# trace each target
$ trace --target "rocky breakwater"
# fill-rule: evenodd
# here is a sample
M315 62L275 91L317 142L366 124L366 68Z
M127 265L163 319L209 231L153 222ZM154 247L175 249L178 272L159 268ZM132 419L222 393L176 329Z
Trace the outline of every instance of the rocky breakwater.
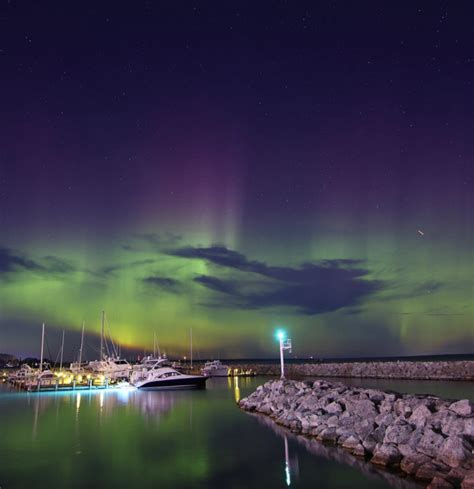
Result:
M410 476L427 484L429 488L474 488L474 406L469 400L451 401L428 395L411 395L379 390L348 387L340 383L331 383L322 380L307 382L272 380L261 386L253 393L238 403L243 410L258 412L272 417L275 422L288 428L293 432L317 438L321 441L340 445L356 456L364 457L377 465L399 469Z
M474 360L450 361L373 361L333 362L289 363L286 366L288 377L328 377L351 378L376 378L399 379L440 380L465 380L470 381L474 380ZM280 375L280 367L279 363L269 364L254 362L237 364L234 366L244 370L252 369L259 375Z

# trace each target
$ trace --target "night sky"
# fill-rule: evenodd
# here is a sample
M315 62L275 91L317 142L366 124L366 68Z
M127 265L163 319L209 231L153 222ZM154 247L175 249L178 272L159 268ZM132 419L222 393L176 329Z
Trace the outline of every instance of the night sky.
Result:
M112 335L125 347L151 349L155 330L161 347L170 355L186 355L192 327L196 357L277 356L273 330L282 324L289 331L297 356L338 356L467 353L473 352L474 56L473 6L468 1L174 2L144 1L114 2L10 1L0 4L0 352L38 355L41 323L45 320L49 345L56 352L62 328L66 328L66 350L71 357L77 350L82 320L86 322L90 359L96 355L101 310L105 308Z

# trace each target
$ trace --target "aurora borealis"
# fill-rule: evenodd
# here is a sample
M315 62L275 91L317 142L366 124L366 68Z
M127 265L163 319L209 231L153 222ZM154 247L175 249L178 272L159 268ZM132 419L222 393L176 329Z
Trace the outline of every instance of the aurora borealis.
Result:
M291 5L284 2L245 2L235 5L206 2L165 5L160 2L109 2L69 5L59 2L13 1L1 6L0 233L0 351L21 355L37 354L41 322L46 322L50 346L57 349L61 329L65 328L68 355L75 354L83 319L89 336L88 357L93 357L101 309L105 309L112 334L123 346L140 351L152 348L154 331L162 348L171 355L187 355L191 327L197 357L267 357L276 355L272 334L277 325L287 327L297 356L338 356L473 353L474 264L473 259L474 96L473 89L474 40L467 2L409 2L382 5L378 2L325 2Z

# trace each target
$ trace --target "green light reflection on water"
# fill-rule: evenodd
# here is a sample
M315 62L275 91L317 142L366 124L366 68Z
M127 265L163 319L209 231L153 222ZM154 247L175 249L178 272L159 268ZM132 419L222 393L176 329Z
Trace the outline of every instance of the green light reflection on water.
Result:
M366 474L344 463L338 463L330 451L322 455L319 444L297 439L265 418L241 412L235 405L236 396L244 397L263 381L255 378L236 381L212 378L206 391L156 392L124 391L29 394L0 390L0 486L5 489L36 488L155 488L241 488L286 487L289 479L292 487L351 488L374 488L391 487L384 478Z

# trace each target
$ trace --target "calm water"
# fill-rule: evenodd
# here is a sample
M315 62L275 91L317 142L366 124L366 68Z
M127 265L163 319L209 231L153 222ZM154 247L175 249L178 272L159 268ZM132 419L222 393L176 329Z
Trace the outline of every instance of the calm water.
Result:
M210 379L206 391L123 391L27 394L10 391L4 386L0 388L0 485L2 489L29 488L161 488L282 488L290 486L301 488L383 488L387 487L412 488L417 486L402 481L396 476L379 471L369 464L356 460L340 449L324 447L317 442L294 436L268 422L266 418L242 412L235 406L235 399L248 394L267 379L240 379L238 385L231 379ZM472 389L472 384L432 383L429 391L439 395L463 397ZM378 381L377 387L395 388ZM417 382L418 390L422 390L423 382Z

